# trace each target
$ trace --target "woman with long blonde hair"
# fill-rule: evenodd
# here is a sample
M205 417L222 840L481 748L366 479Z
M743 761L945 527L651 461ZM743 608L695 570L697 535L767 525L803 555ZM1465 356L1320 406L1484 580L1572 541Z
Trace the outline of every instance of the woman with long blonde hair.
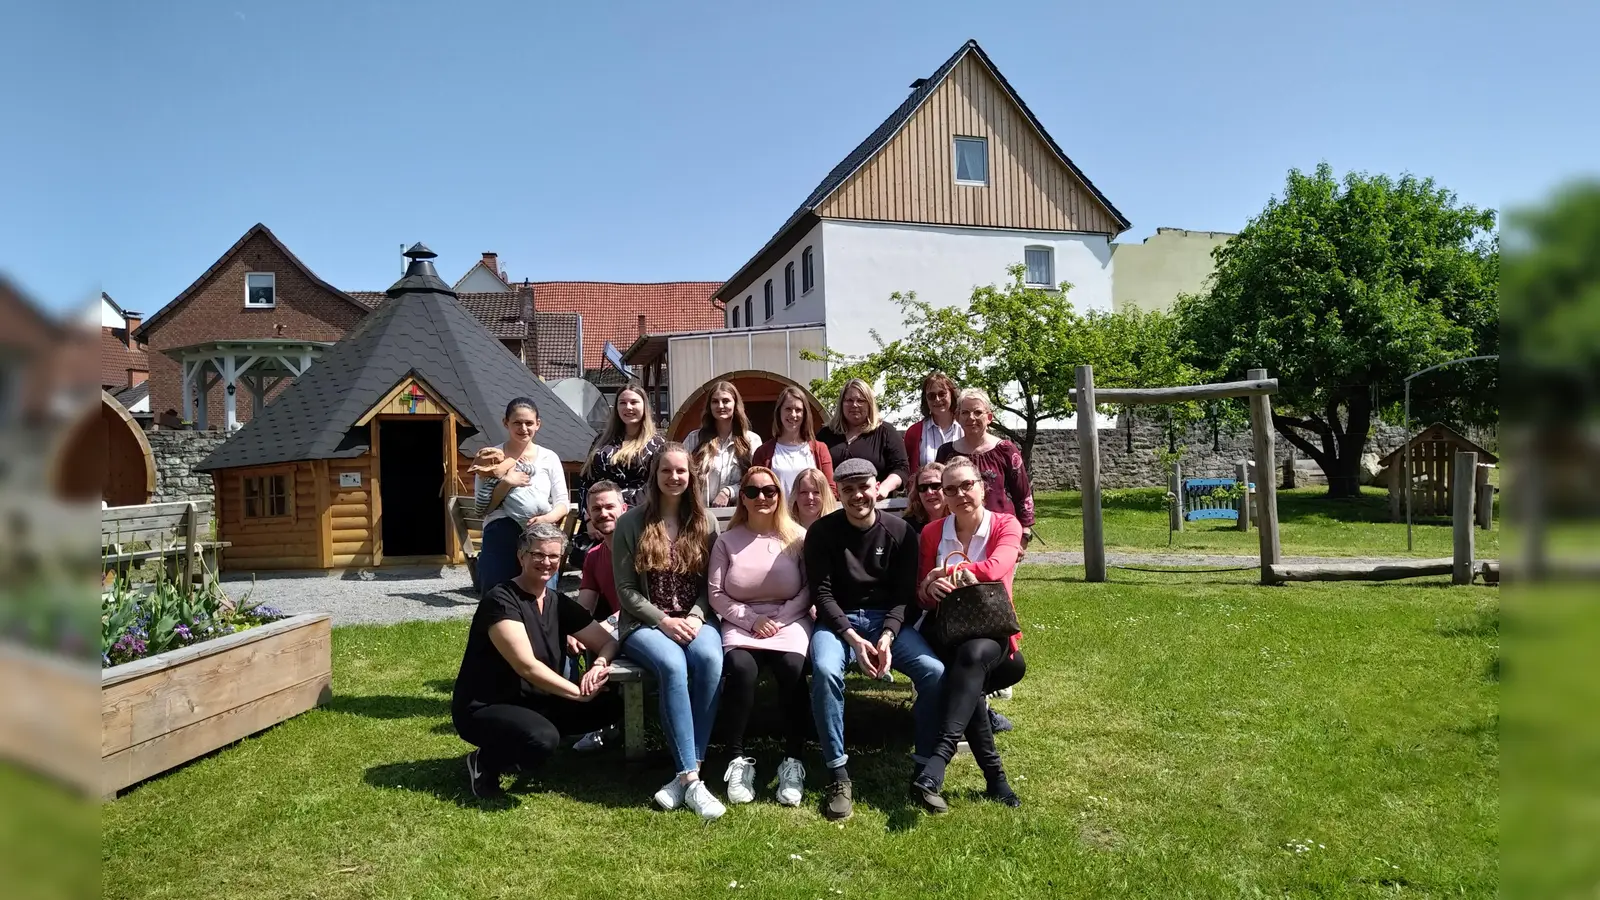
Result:
M586 497L589 486L599 481L610 480L620 487L625 505L636 506L647 482L652 460L666 441L658 434L645 389L638 382L630 382L617 393L607 426L596 439L579 479L579 497Z
M700 428L690 434L684 442L702 479L703 499L709 507L733 507L743 473L752 463L752 454L762 443L760 437L752 431L742 398L736 387L728 381L717 381L707 392Z
M849 459L858 458L871 463L876 470L877 493L880 498L888 497L910 478L910 467L903 438L893 426L882 419L874 390L868 382L858 378L848 381L842 390L833 417L817 434L817 440L827 446L834 467Z
M709 821L726 811L699 777L716 711L722 668L722 644L708 600L706 575L717 530L700 497L699 480L687 450L676 442L665 444L654 457L641 505L626 512L616 524L613 540L613 574L621 607L617 630L624 654L651 671L659 686L661 723L677 766L677 776L654 794L655 803L669 811L684 805Z
M808 529L815 521L839 508L834 492L825 475L820 469L808 468L800 471L794 478L793 495L790 501L790 509L793 520L803 529Z
M730 803L749 803L755 798L755 760L745 755L745 733L754 703L759 670L766 667L778 685L786 736L784 757L777 769L777 799L782 805L795 806L801 802L805 773L801 760L810 720L810 699L804 676L811 633L810 602L800 550L805 532L790 516L777 474L765 467L751 467L741 479L739 505L713 549L708 577L709 603L720 617L726 681L723 709L724 729L733 756L724 775Z

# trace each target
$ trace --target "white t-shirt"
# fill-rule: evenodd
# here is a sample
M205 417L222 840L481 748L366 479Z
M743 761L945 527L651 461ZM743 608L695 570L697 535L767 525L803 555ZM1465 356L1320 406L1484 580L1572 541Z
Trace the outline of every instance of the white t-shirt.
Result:
M982 509L979 523L970 539L968 548L964 551L971 562L978 563L987 560L987 545L991 532L993 513L987 509ZM954 515L944 517L935 565L942 568L949 554L963 549L956 533L956 520ZM959 558L953 562L960 563Z
M709 470L703 474L703 500L709 506L724 486L736 491L744 472L734 452L733 441L731 437L717 440L717 446L709 461ZM683 442L692 457L699 446L700 431L696 430ZM760 436L748 431L745 436L752 454L761 444Z
M512 489L498 506L484 518L484 526L498 519L510 517L524 525L530 518L548 514L558 505L567 502L568 487L560 459L551 449L535 445L533 459L518 465L526 471L531 467L530 483ZM475 493L481 496L486 485L492 491L493 479L487 485L482 476L475 476Z
M959 439L964 433L959 423L953 420L949 428L941 429L933 418L929 417L923 420L920 444L918 448L918 458L911 461L914 476L917 469L924 465L935 462L938 451L942 445Z
M794 480L799 473L809 468L816 468L817 464L809 443L791 444L775 442L771 467L780 479L786 499L792 496Z

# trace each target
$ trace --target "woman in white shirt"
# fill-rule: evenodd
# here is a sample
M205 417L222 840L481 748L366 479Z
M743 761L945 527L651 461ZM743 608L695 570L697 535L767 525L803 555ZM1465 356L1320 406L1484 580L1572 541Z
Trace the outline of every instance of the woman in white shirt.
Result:
M691 454L693 465L700 471L705 504L710 507L729 507L735 505L736 495L744 471L750 467L753 452L762 445L761 439L751 429L741 395L730 382L720 381L713 385L708 393L700 428L688 436L684 443Z
M567 484L559 457L551 450L533 443L540 425L538 409L533 399L518 396L509 402L503 422L508 435L504 444L480 449L473 464L475 497L484 517L483 534L478 561L479 595L486 595L489 589L522 573L516 551L518 538L524 529L536 523L562 524L568 512Z
M922 383L921 411L923 419L909 428L904 435L905 448L912 471L935 461L941 445L960 439L964 433L957 419L956 398L960 392L953 380L942 372L934 371L925 376Z
M805 469L814 468L821 471L833 491L833 462L827 447L816 439L815 423L809 398L801 388L791 385L779 392L774 411L773 440L759 447L753 455L752 464L772 469L778 476L786 496L792 495L795 477Z

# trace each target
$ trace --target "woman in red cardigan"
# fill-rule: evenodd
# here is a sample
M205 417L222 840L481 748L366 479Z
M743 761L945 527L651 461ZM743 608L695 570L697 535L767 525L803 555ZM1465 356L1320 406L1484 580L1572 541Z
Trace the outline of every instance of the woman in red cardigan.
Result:
M810 406L803 391L796 386L787 386L779 394L774 408L773 425L774 439L761 445L752 456L752 466L762 466L773 470L778 476L785 496L792 496L795 476L806 469L815 468L822 472L829 485L833 487L833 464L827 447L815 438L815 427Z
M922 383L921 412L923 418L905 432L904 441L910 468L914 473L922 466L935 462L939 449L945 444L959 439L965 433L957 420L956 405L958 389L954 381L943 372L935 371L925 376Z
M945 714L938 743L927 764L914 774L910 790L912 798L933 814L949 810L940 793L946 769L964 733L975 760L986 778L985 796L1014 808L1021 802L1009 785L995 743L985 695L1020 682L1026 672L1018 633L1003 641L978 637L950 647L933 645L945 664ZM1023 529L1016 516L984 508L984 479L971 459L955 457L948 460L942 474L942 490L948 515L925 526L920 536L918 603L936 613L939 603L955 586L953 578L957 570L968 570L981 582L1003 582L1008 598L1012 596L1013 577L1023 542ZM947 555L959 549L971 560L944 565Z

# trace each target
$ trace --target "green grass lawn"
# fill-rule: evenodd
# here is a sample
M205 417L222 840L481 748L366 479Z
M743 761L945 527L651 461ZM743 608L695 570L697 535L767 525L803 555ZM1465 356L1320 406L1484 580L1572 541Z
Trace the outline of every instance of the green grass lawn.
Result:
M1431 519L1414 524L1414 552L1406 553L1406 524L1389 522L1387 493L1367 487L1359 498L1330 501L1321 487L1278 492L1281 546L1286 556L1386 556L1447 557L1452 555L1452 531L1448 519ZM1106 490L1103 500L1106 546L1111 550L1161 552L1169 551L1169 529L1165 488ZM1040 524L1036 529L1045 542L1041 550L1079 550L1082 546L1082 502L1078 492L1047 492L1035 496ZM1209 521L1185 522L1185 530L1171 535L1170 549L1178 552L1259 555L1259 531L1239 532L1232 522ZM1476 555L1480 560L1499 556L1500 523L1497 516L1493 531L1475 531Z
M630 767L614 750L593 759L566 753L501 806L480 807L466 790L462 744L448 724L448 695L465 635L465 622L335 629L335 700L329 705L132 790L102 810L103 896L172 898L767 897L806 899L840 897L1494 897L1498 886L1498 604L1494 589L1440 584L1254 586L1249 577L1117 574L1112 584L1084 585L1081 570L1033 566L1016 581L1030 672L1013 700L998 704L1018 725L1000 744L1024 807L1014 811L976 798L983 782L968 756L953 764L947 786L952 812L934 820L906 801L910 723L907 685L855 685L846 714L858 808L848 823L830 824L816 810L822 780L813 748L807 804L788 810L765 798L705 827L690 814L653 812L647 798L670 774L664 755ZM756 723L760 777L773 777L777 747L770 719ZM714 743L707 769L719 777L727 757Z

